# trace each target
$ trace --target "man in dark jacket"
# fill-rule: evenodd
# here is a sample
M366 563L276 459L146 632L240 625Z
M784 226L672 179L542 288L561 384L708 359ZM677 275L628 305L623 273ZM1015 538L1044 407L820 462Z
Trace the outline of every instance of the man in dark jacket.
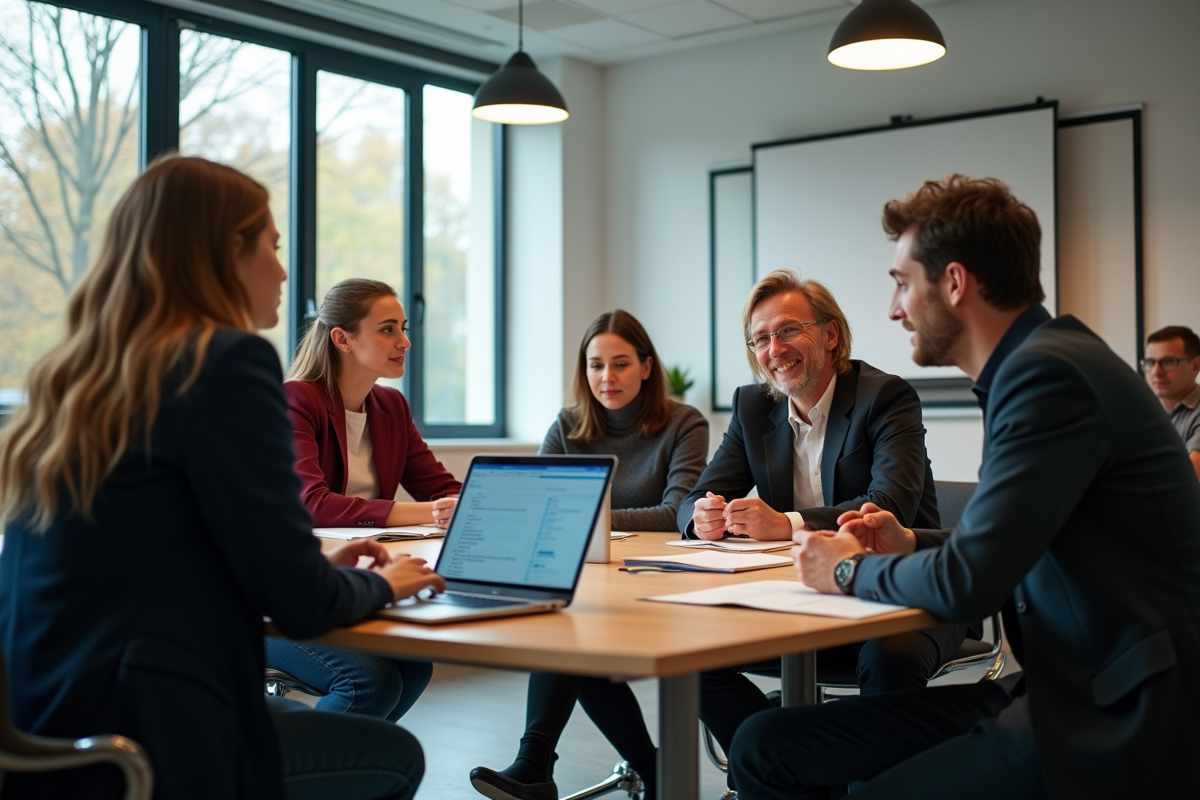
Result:
M1005 629L1024 670L1020 682L991 682L844 700L824 707L792 708L760 714L743 725L733 746L732 770L747 800L824 797L829 787L867 780L854 797L1180 797L1195 794L1194 776L1184 766L1200 748L1200 703L1194 688L1200 676L1200 490L1178 437L1141 379L1086 327L1071 316L1054 319L1043 309L1039 272L1040 229L1035 215L1000 182L953 176L885 206L884 227L899 244L891 273L897 284L890 315L914 333L914 360L921 365L956 365L971 377L984 414L985 444L979 484L955 531L917 533L872 504L843 516L837 536L797 533L794 552L802 579L815 588L922 608L945 620L974 620L1004 606Z
M751 291L742 316L749 360L761 383L739 388L733 398L733 418L717 453L679 509L678 522L683 535L714 540L728 532L763 540L790 540L795 530L835 528L838 515L869 500L891 511L907 523L924 528L940 528L932 470L926 452L920 400L908 382L851 358L851 331L840 306L825 286L779 269L763 278ZM967 626L952 624L822 651L817 658L818 680L858 683L864 695L924 686L931 675L961 647ZM754 713L771 707L767 699L742 672L776 672L780 660L702 673L701 718L727 753L739 725ZM746 497L755 488L758 497Z

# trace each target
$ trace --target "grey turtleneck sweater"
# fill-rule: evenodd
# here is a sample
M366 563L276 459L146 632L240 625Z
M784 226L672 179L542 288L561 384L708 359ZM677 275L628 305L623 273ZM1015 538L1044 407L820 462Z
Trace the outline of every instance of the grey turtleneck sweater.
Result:
M604 410L607 436L593 442L582 442L566 438L575 429L569 414L565 408L549 429L539 451L545 454L616 455L619 460L612 490L612 528L624 531L675 531L677 508L696 482L707 464L709 425L701 413L691 406L673 402L671 419L665 427L647 438L633 434L633 422L642 405L640 395L626 407L615 411Z

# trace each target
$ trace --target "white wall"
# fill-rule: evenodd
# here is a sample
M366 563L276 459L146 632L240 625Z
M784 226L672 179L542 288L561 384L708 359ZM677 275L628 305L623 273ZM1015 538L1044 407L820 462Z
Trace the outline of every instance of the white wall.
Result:
M567 96L570 118L562 125L510 126L508 133L508 297L507 390L509 439L539 443L562 406L567 382L572 378L579 341L587 324L605 308L604 265L603 74L599 68L566 58L549 60L538 66Z
M707 171L714 165L750 161L750 143L885 123L892 113L928 117L1030 102L1039 96L1059 100L1062 115L1138 102L1145 103L1143 137L1146 319L1147 331L1172 322L1200 328L1200 224L1200 88L1200 3L1195 0L962 0L930 9L948 41L948 56L932 65L899 72L865 73L837 69L824 61L832 25L607 68L603 75L604 213L595 223L603 228L606 303L628 309L646 323L664 360L689 365L698 380L688 400L706 410L709 390L709 315ZM973 480L979 460L980 422L967 418L926 420L935 472L941 478ZM713 447L726 421L714 417Z

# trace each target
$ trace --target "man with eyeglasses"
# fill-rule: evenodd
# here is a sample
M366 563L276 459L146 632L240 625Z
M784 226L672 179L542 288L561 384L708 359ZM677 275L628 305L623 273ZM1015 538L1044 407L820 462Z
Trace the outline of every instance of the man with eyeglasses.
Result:
M719 449L678 512L679 529L686 538L717 539L729 534L764 540L789 541L796 530L837 528L837 517L870 501L918 527L940 527L933 474L926 450L920 400L910 383L851 358L851 330L836 300L824 285L781 269L764 277L751 291L742 314L749 362L760 383L737 388L732 399L733 417ZM959 650L968 628L964 625L942 625L935 628L822 651L817 656L818 679L857 682L863 695L924 686L936 669ZM772 707L768 699L742 672L777 672L781 666L775 661L709 672L701 675L701 718L727 754L738 726L753 713ZM746 497L755 488L758 497Z
M1200 337L1189 328L1182 326L1168 326L1151 334L1147 339L1146 356L1139 362L1149 384L1162 403L1184 443L1196 474L1200 479L1200 385L1195 381L1200 371Z

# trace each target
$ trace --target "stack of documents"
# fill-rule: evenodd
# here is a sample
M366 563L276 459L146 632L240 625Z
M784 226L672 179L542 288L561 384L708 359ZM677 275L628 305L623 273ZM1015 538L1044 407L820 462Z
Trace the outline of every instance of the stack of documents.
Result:
M418 540L445 537L445 530L432 525L414 525L410 526L384 527L380 528L359 527L351 528L314 528L313 532L317 537L343 540L347 541L368 538L373 538L380 542Z
M778 612L816 615L852 619L860 619L902 610L906 607L869 601L855 597L820 593L798 581L765 580L725 586L691 592L640 598L644 600L673 603L713 606L731 605Z
M765 552L790 549L793 545L792 540L759 541L742 537L724 537L718 540L685 539L668 541L666 544L670 546L698 549L707 549L731 552Z
M790 557L762 554L733 554L708 551L672 556L625 557L624 562L627 567L656 567L667 570L714 572L731 573L793 565Z

